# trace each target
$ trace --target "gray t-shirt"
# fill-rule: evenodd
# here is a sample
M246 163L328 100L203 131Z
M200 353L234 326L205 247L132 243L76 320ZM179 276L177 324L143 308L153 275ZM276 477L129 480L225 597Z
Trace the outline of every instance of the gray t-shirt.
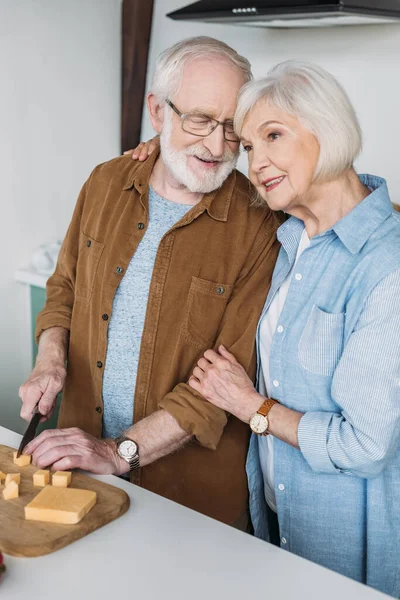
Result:
M103 436L115 438L132 425L135 388L141 341L153 268L159 244L164 234L192 208L190 205L177 204L161 197L149 186L149 222L148 227L137 249L115 294L108 332L108 342L102 390L104 407L103 420Z

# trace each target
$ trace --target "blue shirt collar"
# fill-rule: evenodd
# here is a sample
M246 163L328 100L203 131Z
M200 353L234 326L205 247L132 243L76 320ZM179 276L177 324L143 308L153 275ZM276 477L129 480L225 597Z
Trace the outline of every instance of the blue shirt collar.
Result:
M393 209L385 179L375 176L366 174L358 176L361 182L373 190L371 194L367 197L329 230L334 232L349 251L353 254L358 253L377 228L392 214ZM278 229L277 236L288 255L290 263L295 258L304 226L304 222L295 217L291 217ZM327 231L320 235L327 235Z

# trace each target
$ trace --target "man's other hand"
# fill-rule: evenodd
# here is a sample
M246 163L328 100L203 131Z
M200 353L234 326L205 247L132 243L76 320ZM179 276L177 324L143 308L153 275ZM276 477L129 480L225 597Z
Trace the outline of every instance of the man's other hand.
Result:
M44 417L41 421L47 421L51 416L55 408L58 393L63 389L66 376L66 370L63 364L56 362L47 361L37 363L28 379L19 389L19 395L22 401L22 406L20 416L24 419L29 421L32 417L32 412L39 401L38 409Z
M131 149L124 152L124 155L130 155L133 160L145 161L153 151L159 147L159 136L155 136L155 137L145 142L141 142L135 149Z
M24 454L31 454L33 462L39 469L45 469L50 467L54 470L64 471L77 468L97 474L114 474L118 475L129 471L129 464L117 455L115 441L110 439L100 440L77 428L70 428L66 429L59 429L47 430L42 433L25 447Z

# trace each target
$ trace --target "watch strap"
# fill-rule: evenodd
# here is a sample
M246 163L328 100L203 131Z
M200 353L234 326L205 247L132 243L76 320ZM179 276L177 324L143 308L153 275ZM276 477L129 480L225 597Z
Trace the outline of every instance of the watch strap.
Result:
M255 414L259 414L265 418L267 424L267 428L264 432L260 433L257 432L253 430L256 434L263 437L269 435L269 426L268 415L271 409L277 402L276 400L269 398L267 398L263 403Z
M265 401L258 410L257 413L261 414L261 415L266 417L271 409L277 402L276 400L268 398Z

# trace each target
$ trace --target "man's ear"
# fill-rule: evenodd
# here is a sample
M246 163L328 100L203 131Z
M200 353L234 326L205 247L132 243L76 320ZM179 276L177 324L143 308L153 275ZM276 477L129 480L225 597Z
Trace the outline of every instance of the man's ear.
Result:
M153 93L149 92L146 97L146 101L149 114L151 122L155 130L159 135L162 131L164 120L164 103L160 104L159 100L156 97Z

